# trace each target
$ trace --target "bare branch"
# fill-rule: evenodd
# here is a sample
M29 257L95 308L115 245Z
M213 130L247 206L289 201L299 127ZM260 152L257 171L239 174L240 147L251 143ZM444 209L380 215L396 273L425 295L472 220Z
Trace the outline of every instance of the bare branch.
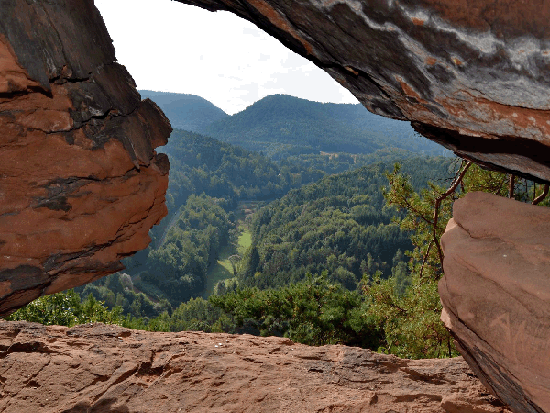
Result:
M543 193L534 199L532 203L534 205L536 205L545 199L545 198L548 194L549 190L549 184L545 184L544 186Z
M445 193L436 198L434 207L433 226L433 240L437 248L440 261L441 268L443 268L443 258L444 258L440 243L437 237L437 227L439 215L439 208L441 203L446 197L455 192L457 187L464 177L468 169L472 163L471 161L466 161L465 167Z
M420 278L422 278L424 267L426 261L429 253L434 242L434 240L432 239L429 244L426 252L423 257L422 263L420 271Z

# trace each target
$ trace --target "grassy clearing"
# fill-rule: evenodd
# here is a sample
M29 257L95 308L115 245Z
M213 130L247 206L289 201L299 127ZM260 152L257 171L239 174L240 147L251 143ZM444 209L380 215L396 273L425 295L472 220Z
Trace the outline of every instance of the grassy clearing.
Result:
M237 246L233 245L226 245L220 252L217 262L209 267L207 275L206 286L203 296L205 298L213 294L214 288L217 282L234 277L233 268L228 258L236 253L241 256L252 243L251 234L249 230L243 226L241 227L241 232L238 238Z
M218 281L229 279L234 277L233 267L228 258L236 254L242 257L246 251L252 244L252 235L246 226L245 222L247 218L254 214L266 202L250 201L242 201L235 211L237 219L237 227L240 232L236 245L227 245L220 251L217 262L209 267L206 277L206 287L203 295L204 299L213 294L214 287Z
M251 246L252 242L252 235L251 233L248 229L244 228L240 235L238 239L238 244L237 253L242 257L246 250Z
M234 245L228 245L221 250L218 258L217 262L212 265L208 268L208 272L206 278L206 287L203 295L205 298L213 294L214 287L218 281L234 277L233 276L233 270L231 264L228 260L234 250Z

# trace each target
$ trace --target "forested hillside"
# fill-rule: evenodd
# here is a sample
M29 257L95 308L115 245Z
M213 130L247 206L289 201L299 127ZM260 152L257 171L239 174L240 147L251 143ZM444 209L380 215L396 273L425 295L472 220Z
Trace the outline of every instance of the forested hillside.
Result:
M471 191L482 191L504 196L512 195L518 201L549 206L548 185L538 184L497 172L486 171L467 161L452 164L449 159L423 159L404 162L407 173L398 165L383 176L388 180L382 191L385 202L381 210L366 210L367 214L351 214L353 208L368 206L367 200L377 193L369 190L362 180L366 175L376 181L383 165L376 165L350 173L329 177L318 183L296 190L266 208L263 212L273 210L267 222L255 223L256 245L251 247L232 284L236 287L205 298L193 298L173 309L165 299L153 304L143 301L143 294L133 292L132 278L119 274L103 278L101 286L86 286L107 293L105 303L116 308L109 310L91 295L84 300L71 291L42 297L11 315L10 319L69 325L98 321L157 331L197 330L284 336L299 342L313 345L340 344L359 346L408 358L452 357L458 355L449 332L440 320L441 305L437 287L443 272L441 237L452 214L453 202ZM393 255L391 276L387 279L380 261L367 258L358 287L350 290L344 286L332 264L354 264L349 256L340 261L335 253L328 256L326 266L320 260L316 268L324 271L319 275L301 275L296 261L288 267L298 281L280 285L276 288L264 288L261 272L254 272L270 262L261 257L262 242L269 240L276 248L299 244L300 240L282 238L304 228L302 238L315 238L317 229L331 222L318 220L312 228L307 221L313 220L329 211L354 231L368 222L383 221L393 207L400 208L394 213L401 232L409 234L412 247L405 260L399 250ZM217 222L223 227L223 212L206 206L204 197L190 197L190 209L178 224L178 230L171 234L171 239L178 239L179 230L189 231L200 221L200 230L212 234L205 226ZM347 234L334 227L334 233L323 233L310 250L310 254L324 253L325 243L334 248ZM121 304L131 294L136 295L128 314L123 317ZM360 195L347 194L349 202L345 204L339 194L346 193L348 187L367 192ZM294 213L302 201L305 218ZM426 187L424 178L435 175L435 180ZM152 318L151 311L158 313L164 305L165 310L157 317ZM377 229L392 225L379 222Z
M119 305L135 316L153 316L171 305L176 306L190 298L202 295L205 287L207 268L216 262L220 249L236 240L236 223L234 211L239 201L273 200L285 194L291 189L319 179L325 174L320 170L293 168L287 165L281 166L262 155L191 132L175 129L167 146L163 148L171 160L170 182L167 197L169 216L150 231L152 241L150 247L123 261L131 277L115 274L76 290L86 296L91 292L99 300L105 301L109 306ZM124 282L129 288L121 287Z
M139 90L143 99L148 98L154 101L163 111L170 120L172 127L193 131L198 131L205 127L212 122L222 119L228 116L224 111L202 97L194 95L160 92L155 92L147 90Z
M358 158L322 154L310 165L285 162L278 164L261 155L190 132L175 130L166 151L173 159L168 198L172 215L151 232L153 240L149 248L126 260L128 277L117 274L78 289L84 296L91 293L109 305L119 305L135 316L152 316L169 307L175 307L192 297L203 296L209 268L216 263L221 250L228 245L235 245L239 234L235 208L240 200L258 200L282 197L260 211L249 225L254 237L254 245L234 262L239 273L237 279L214 290L225 291L225 286L257 286L262 288L281 286L301 280L307 272L319 274L326 270L330 281L339 283L350 289L355 289L364 272L373 272L379 268L388 276L396 263L405 259L402 252L411 246L408 236L389 222L396 212L386 208L379 188L388 183L383 172L391 170L393 162L380 163L352 172L327 177L319 182L304 186L309 181L318 181L325 173L316 167L332 170L339 165L348 169L363 162L371 163L378 159L392 159L411 153L404 151L385 150ZM446 172L451 158L413 158L405 163L417 187L425 185L426 181ZM129 288L119 287L125 282ZM291 188L297 188L284 196Z
M274 199L283 195L291 188L320 179L323 175L321 171L283 167L260 154L195 133L176 129L172 134L168 144L163 150L169 156L171 163L169 190L169 209L173 208L184 203L189 194L199 194L204 193L211 196L225 199L225 203L230 207L234 207L237 201L244 199Z
M374 274L378 269L387 277L398 263L406 260L402 252L412 249L409 233L401 230L398 225L392 223L392 218L401 216L397 210L386 206L381 190L388 182L384 172L392 171L392 164L378 163L352 172L329 176L316 183L310 184L294 190L260 210L254 217L251 224L253 243L242 269L239 280L244 285L264 288L279 287L302 280L307 273L318 274L326 271L330 281L339 283L349 289L355 289L364 274ZM455 159L442 157L411 158L403 162L403 170L411 175L413 186L418 190L426 186L428 180L435 180L442 177L452 177L457 165Z
M285 95L272 95L262 99L241 112L205 126L199 130L200 133L252 150L261 151L274 159L283 159L291 155L325 152L341 152L366 154L388 147L394 147L432 155L441 155L446 152L442 147L416 134L408 123L381 117L371 113L361 105L320 103Z

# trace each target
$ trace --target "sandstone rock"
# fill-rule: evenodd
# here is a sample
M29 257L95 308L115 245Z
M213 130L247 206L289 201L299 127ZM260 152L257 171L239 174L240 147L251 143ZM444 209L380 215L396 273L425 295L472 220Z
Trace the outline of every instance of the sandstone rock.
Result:
M120 259L147 246L149 229L167 213L164 201L168 180L169 163L165 155L155 153L154 148L166 143L171 129L168 121L152 101L141 101L131 76L115 60L114 50L100 15L90 0L52 1L1 0L0 5L0 128L2 132L0 148L0 309L0 315L6 314L40 296L80 285L121 269Z
M453 218L449 221L442 242L445 253L444 267L445 275L438 286L444 308L443 319L457 340L461 352L480 379L502 400L516 412L537 413L550 411L550 360L548 353L550 330L550 228L550 209L476 191L455 202Z
M200 332L152 333L99 324L79 326L69 329L62 327L46 327L33 323L0 321L0 412L17 413L30 411L49 412L184 412L263 412L358 412L379 413L397 412L434 413L511 413L487 392L471 373L462 358L439 360L410 361L361 349L342 346L308 347L283 338L264 338L247 335L209 334Z
M0 179L0 316L45 293L53 293L121 269L119 259L147 246L147 230L167 213L164 201L169 164L165 156L156 154L153 148L166 142L170 129L167 120L151 101L141 101L129 74L116 61L111 41L92 0L0 0ZM212 10L228 10L253 22L325 70L375 113L412 122L417 131L468 158L496 170L512 171L540 181L550 181L549 119L550 5L545 2L486 2L482 0L363 0L293 1L269 0L177 0ZM148 334L106 330L105 334L91 332L99 330L26 327L3 324L5 346L0 382L7 397L0 398L4 411L27 411L45 406L41 411L88 411L91 405L101 411L146 411L154 405L201 411L243 410L251 401L273 411L372 411L432 411L491 412L503 409L480 400L477 383L451 361L439 361L431 367L354 349L324 347L315 356L295 345L293 353L303 367L290 369L289 347L276 340L213 336L215 341L264 340L272 355L246 346L247 355L229 352L229 345L211 349L194 347L192 335L154 335L157 344L144 345ZM505 205L506 212L478 208L461 215L461 207L471 201L488 208L501 208L501 201L483 202L483 196L473 194L456 206L456 225L445 237L447 275L441 288L448 326L453 330L468 361L486 384L517 412L549 411L547 362L548 300L546 291L548 251L544 236L548 218L535 209ZM281 393L265 391L273 383L281 383ZM538 232L530 228L535 219L541 221ZM299 380L306 384L303 396L297 386ZM243 362L255 371L246 376ZM206 379L203 391L195 385ZM239 366L230 375L227 366Z
M544 181L550 181L550 169L545 161L550 158L550 100L550 29L547 23L550 16L550 2L487 2L483 0L362 0L306 0L298 2L282 0L178 0L183 3L196 5L211 10L228 10L254 23L278 39L289 48L312 61L348 89L371 111L384 116L413 121L413 126L423 135L440 143L464 157L498 170L514 171Z

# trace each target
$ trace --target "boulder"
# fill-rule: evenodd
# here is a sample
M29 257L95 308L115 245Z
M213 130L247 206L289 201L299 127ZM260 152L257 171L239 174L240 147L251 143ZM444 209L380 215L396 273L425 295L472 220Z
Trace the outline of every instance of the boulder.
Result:
M191 332L169 333L146 332L99 324L78 326L70 329L63 327L47 327L34 323L0 321L0 412L11 413L36 411L43 413L109 412L142 413L173 412L222 413L237 412L264 413L297 412L386 413L395 412L452 413L510 413L498 400L488 394L483 386L473 375L462 358L411 361L362 349L337 345L314 347L297 344L285 338Z
M482 382L515 412L538 413L550 411L550 359L549 355L550 315L550 208L536 206L481 192L472 192L455 202L453 215L441 240L445 255L444 264L445 275L439 283L439 290L444 308L442 318L457 341L459 350Z

